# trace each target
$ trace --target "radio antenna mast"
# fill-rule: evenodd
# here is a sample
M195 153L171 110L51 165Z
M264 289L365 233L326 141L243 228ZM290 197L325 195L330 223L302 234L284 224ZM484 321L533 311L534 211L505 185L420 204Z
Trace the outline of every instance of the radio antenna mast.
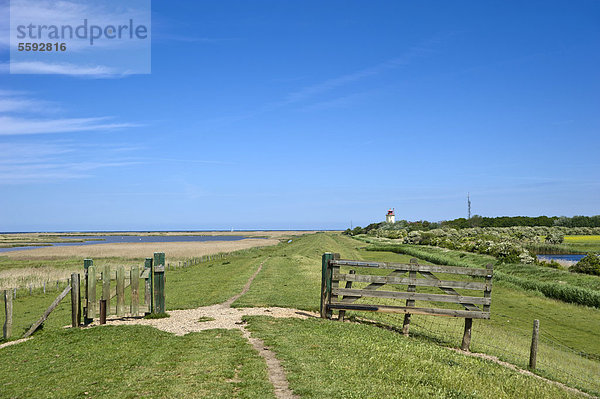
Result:
M469 192L467 197L468 203L468 220L472 219L471 218L471 205L470 196Z

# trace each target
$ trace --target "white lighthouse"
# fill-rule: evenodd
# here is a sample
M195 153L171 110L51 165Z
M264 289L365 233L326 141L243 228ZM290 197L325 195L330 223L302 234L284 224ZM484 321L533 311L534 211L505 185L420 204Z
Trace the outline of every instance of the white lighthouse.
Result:
M389 209L386 215L386 222L389 223L395 223L395 219L394 208L390 209Z

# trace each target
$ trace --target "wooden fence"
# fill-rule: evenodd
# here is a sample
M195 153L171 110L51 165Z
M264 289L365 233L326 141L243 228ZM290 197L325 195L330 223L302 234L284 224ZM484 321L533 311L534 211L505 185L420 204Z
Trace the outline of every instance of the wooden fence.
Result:
M465 327L461 349L468 350L470 346L472 319L489 319L490 313L493 269L491 263L486 269L418 264L415 258L409 264L351 260L341 260L339 254L326 253L322 256L321 317L331 319L334 309L339 311L338 319L343 321L346 311L368 311L404 314L403 333L408 336L411 314L457 317L465 318ZM370 298L398 300L406 300L404 306L373 303L355 303L362 298ZM458 292L457 289L483 292L481 296L473 296ZM378 290L385 285L394 285L395 291ZM354 282L368 284L362 288L351 288ZM437 303L439 307L422 306L422 302L430 302ZM342 268L354 268L346 273L340 272ZM441 290L443 294L431 293L432 289ZM472 277L467 280L459 280L457 276ZM459 309L448 307L453 304L460 307ZM442 273L441 279L433 273ZM345 282L345 286L340 288L340 282ZM477 278L484 281L472 281ZM353 269L358 267L360 273Z
M34 333L44 322L50 314L67 295L71 292L71 319L72 327L80 327L82 315L84 324L89 324L100 314L101 322L106 320L106 316L112 314L119 316L137 316L150 313L164 313L166 309L165 284L165 253L154 253L154 258L146 258L143 268L135 266L126 272L124 267L120 266L112 271L108 265L97 271L91 259L84 259L83 298L82 302L80 287L81 274L75 273L71 274L70 282L44 313L28 330L23 337L27 337ZM13 317L13 300L16 296L16 290L0 290L0 298L4 303L5 320L2 326L2 339L7 340L11 338ZM126 296L129 296L129 306L125 306ZM143 294L141 304L140 297L143 290ZM140 288L140 280L144 282Z

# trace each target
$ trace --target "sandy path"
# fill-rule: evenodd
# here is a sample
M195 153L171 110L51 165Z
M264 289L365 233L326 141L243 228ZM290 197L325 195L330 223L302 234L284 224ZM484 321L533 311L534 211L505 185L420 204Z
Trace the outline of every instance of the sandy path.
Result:
M250 331L246 329L242 317L246 315L263 315L281 318L287 318L291 317L304 319L319 316L315 313L308 312L295 309L277 307L263 308L231 308L231 304L248 291L254 279L262 269L264 260L250 278L240 293L219 304L192 309L168 311L170 317L161 319L119 318L107 318L107 325L147 325L177 335L184 335L189 333L218 328L229 329L238 329L265 361L267 366L269 379L274 387L276 397L280 399L286 399L299 398L290 390L283 367L272 351L267 348L262 340L252 336ZM205 318L210 321L199 322L200 318ZM97 320L89 326L99 325Z

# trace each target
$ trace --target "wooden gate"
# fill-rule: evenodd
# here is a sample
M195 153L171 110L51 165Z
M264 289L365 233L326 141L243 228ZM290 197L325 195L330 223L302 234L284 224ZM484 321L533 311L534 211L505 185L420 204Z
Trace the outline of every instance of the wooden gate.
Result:
M165 313L165 253L155 253L153 258L146 258L143 268L134 266L127 270L122 266L112 269L107 265L97 270L92 259L84 259L83 315L85 324L89 324L99 315L100 307L100 301L105 301L106 307L106 315L127 316L137 316L150 313ZM129 303L125 304L127 298Z
M339 310L339 319L343 320L346 310L383 312L404 314L403 333L408 336L411 314L417 314L466 318L462 349L468 350L470 343L472 319L489 319L490 315L492 280L493 272L492 265L488 264L486 269L418 264L416 259L412 259L410 264L351 260L341 260L339 254L325 253L322 258L321 317L332 318L333 310ZM355 303L362 298L383 298L395 300L407 300L403 306L373 303ZM482 291L481 296L468 295L458 290ZM364 287L358 289L351 286L354 282L367 283ZM384 291L378 289L386 285L392 285L395 290ZM439 304L435 307L423 306L422 302ZM431 293L432 289L441 290L443 294ZM459 280L457 276L471 277L466 280ZM339 287L341 281L346 282L344 287ZM433 273L442 273L441 279ZM351 269L343 273L340 268ZM459 309L452 308L453 303ZM362 272L358 273L354 268Z

